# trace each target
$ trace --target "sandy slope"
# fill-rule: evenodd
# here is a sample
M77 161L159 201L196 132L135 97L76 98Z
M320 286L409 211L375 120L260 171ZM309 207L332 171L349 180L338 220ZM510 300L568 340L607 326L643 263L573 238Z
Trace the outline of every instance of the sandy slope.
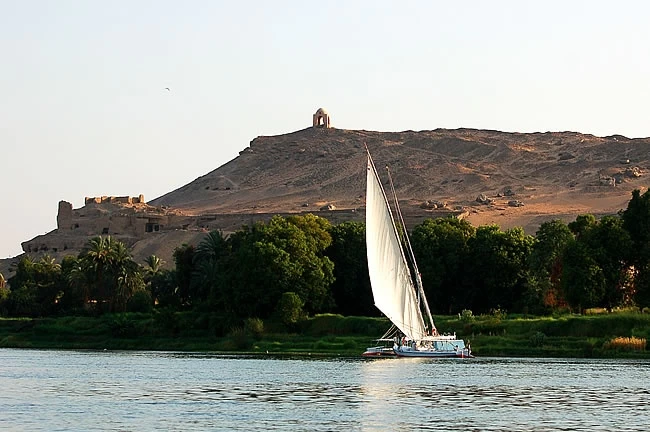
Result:
M646 179L643 174L649 165L650 139L629 139L620 136L602 137L569 132L523 134L471 129L392 132L380 132L309 128L291 134L269 137L258 137L231 162L152 202L158 205L169 205L196 213L238 212L243 213L302 211L317 209L326 204L333 204L339 209L361 208L364 204L365 188L365 145L369 147L378 168L389 164L404 211L417 219L436 214L420 209L420 203L430 200L445 201L449 210L460 206L469 211L468 219L475 224L495 223L504 228L521 226L533 234L541 222L555 217L569 222L581 213L612 214L626 207L633 189L645 190ZM491 205L481 205L475 201L481 193L495 200ZM616 177L616 186L606 185L601 177ZM520 200L524 207L510 207L508 201ZM498 197L505 189L510 189L515 195ZM630 170L636 167L640 177L633 177Z

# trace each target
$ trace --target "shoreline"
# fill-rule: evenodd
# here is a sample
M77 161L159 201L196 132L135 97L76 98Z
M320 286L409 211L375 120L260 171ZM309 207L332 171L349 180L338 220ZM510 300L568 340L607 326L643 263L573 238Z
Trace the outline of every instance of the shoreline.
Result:
M261 356L313 358L361 358L361 354L380 333L374 329L388 328L387 320L379 318L320 315L308 319L292 332L270 329L254 334L235 328L225 335L217 335L210 328L166 328L155 320L152 314L131 313L92 317L68 316L53 318L0 318L0 348L9 348L114 351L152 351L188 353L207 353L226 356ZM471 344L475 357L602 358L650 359L650 353L646 346L647 335L650 331L650 314L621 312L598 315L566 315L555 317L505 317L481 316L466 322L454 316L437 316L436 321L442 329L453 332ZM365 323L367 331L359 333L360 323Z

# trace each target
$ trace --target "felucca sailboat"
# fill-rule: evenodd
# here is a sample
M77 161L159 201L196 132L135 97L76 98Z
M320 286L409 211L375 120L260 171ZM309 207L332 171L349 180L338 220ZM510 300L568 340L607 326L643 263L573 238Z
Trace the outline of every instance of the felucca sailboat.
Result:
M461 340L454 335L442 335L438 333L428 305L411 245L408 237L391 178L388 172L395 210L395 218L368 149L367 155L366 230L366 239L369 275L376 307L389 318L394 326L377 341L381 344L367 349L363 356L377 356L394 355L406 357L471 357L471 349ZM396 226L396 217L402 229L402 235Z

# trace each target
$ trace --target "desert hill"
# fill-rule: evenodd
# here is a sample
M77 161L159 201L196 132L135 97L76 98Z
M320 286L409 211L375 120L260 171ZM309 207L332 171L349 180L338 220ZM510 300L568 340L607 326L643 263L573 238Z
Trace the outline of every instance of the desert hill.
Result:
M339 210L363 208L365 192L365 144L369 149L377 166L389 165L404 212L419 219L436 214L421 208L426 201L447 204L446 210L466 210L470 221L476 224L496 223L505 228L522 225L531 235L544 220L559 218L567 221L582 213L611 214L625 207L634 188L645 189L643 175L650 162L650 139L629 139L622 136L599 137L572 132L516 133L469 129L391 132L309 128L289 134L257 138L232 161L180 188L154 200L151 204L175 207L194 214L215 213L262 213L310 211L330 204ZM482 193L489 205L481 205L476 200ZM518 200L518 207L507 204Z
M621 136L598 137L574 132L515 133L470 129L388 132L312 127L293 133L255 138L235 159L187 184L148 203L127 197L103 197L74 210L65 202L59 203L58 229L23 243L23 250L34 255L45 253L58 258L66 254L76 254L89 237L105 234L114 235L129 245L139 263L150 254L157 254L171 265L173 248L183 243L196 244L208 230L217 229L230 232L257 220L267 220L275 214L310 212L326 217L336 223L345 220L364 220L366 145L385 181L384 165L389 165L407 224L412 225L426 218L447 215L466 218L475 225L495 223L505 229L520 226L533 235L542 222L556 218L569 222L580 214L613 214L626 207L633 189L646 190L645 173L650 165L650 138L631 139ZM0 269L7 277L9 260L0 260ZM121 203L125 198L135 204Z

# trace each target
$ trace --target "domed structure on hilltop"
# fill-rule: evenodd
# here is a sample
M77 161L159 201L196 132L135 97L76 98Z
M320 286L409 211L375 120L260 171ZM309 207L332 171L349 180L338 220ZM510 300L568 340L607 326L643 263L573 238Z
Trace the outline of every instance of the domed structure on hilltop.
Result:
M313 127L315 128L321 126L325 128L331 128L331 121L329 113L323 108L319 108L313 116ZM322 120L322 125L321 123Z

